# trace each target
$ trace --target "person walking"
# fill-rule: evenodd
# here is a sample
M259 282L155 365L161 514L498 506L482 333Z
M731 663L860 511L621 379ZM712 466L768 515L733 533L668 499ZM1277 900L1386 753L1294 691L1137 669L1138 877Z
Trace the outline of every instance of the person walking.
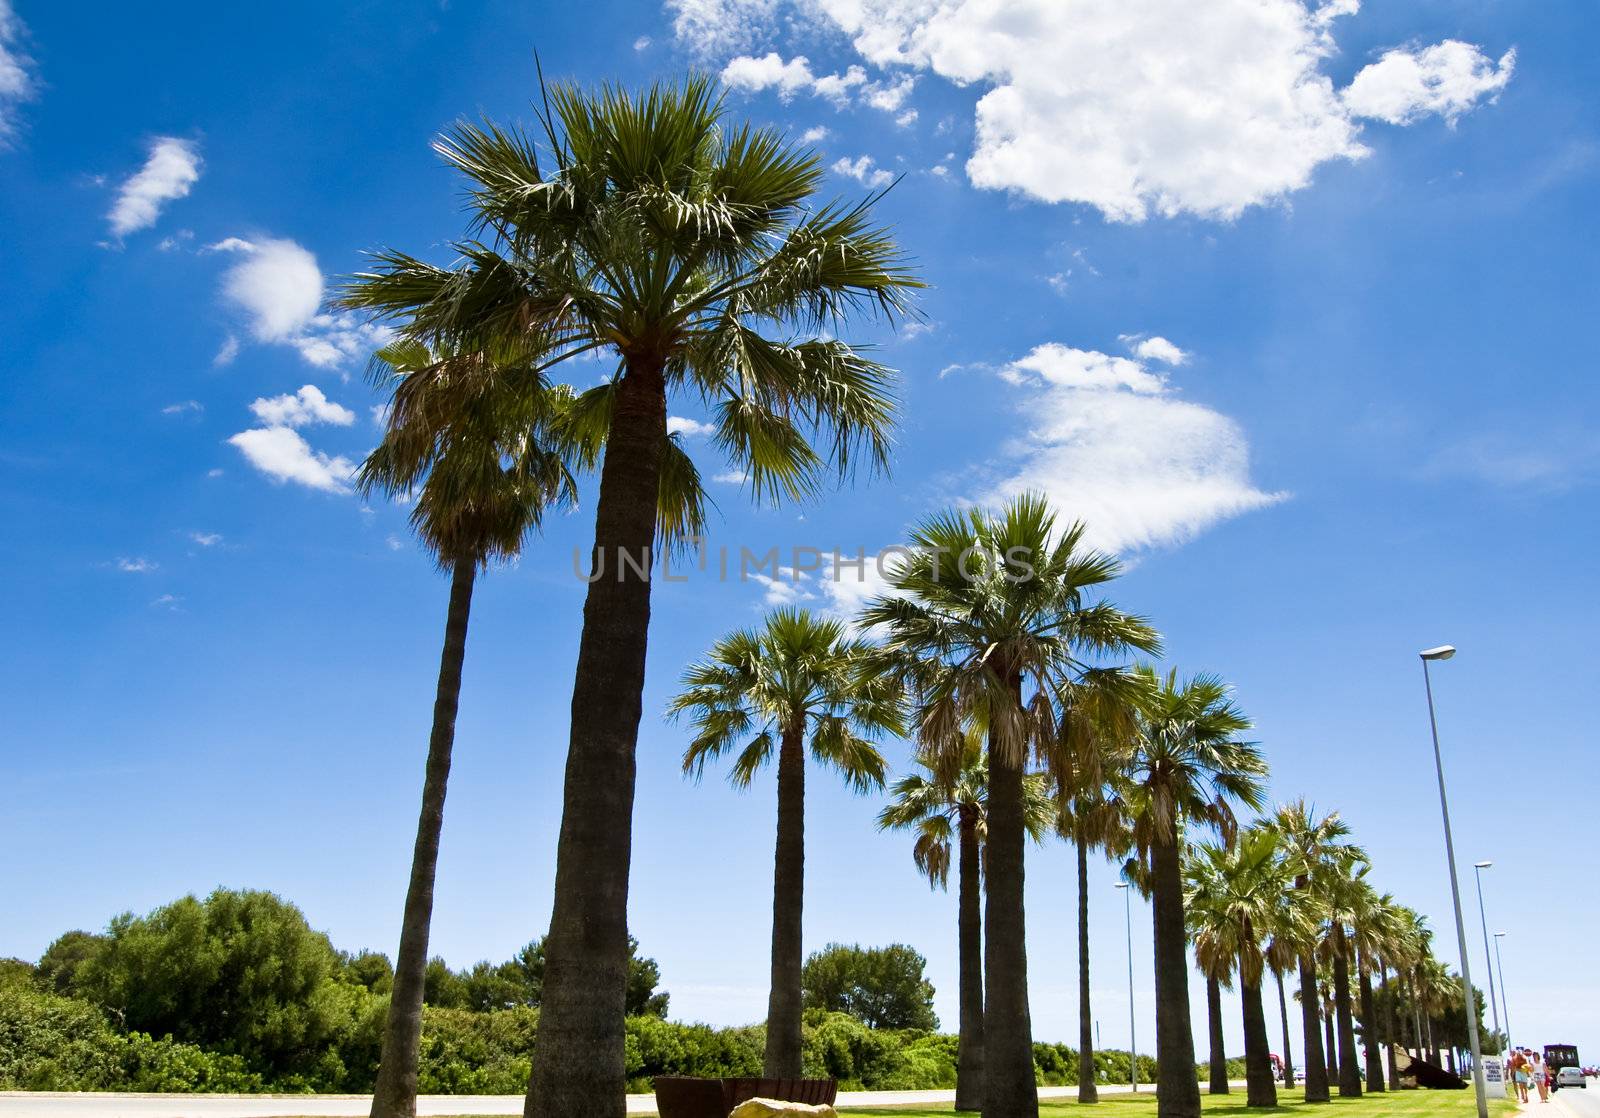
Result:
M1509 1065L1519 1101L1524 1104L1528 1102L1529 1064L1522 1048L1513 1049Z
M1541 1103L1549 1103L1548 1069L1542 1056L1534 1050L1530 1056L1533 1084L1537 1089Z

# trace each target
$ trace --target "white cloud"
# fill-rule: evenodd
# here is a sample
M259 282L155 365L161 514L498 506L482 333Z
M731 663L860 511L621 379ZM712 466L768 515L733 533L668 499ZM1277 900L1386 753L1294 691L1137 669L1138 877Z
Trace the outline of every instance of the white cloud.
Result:
M916 79L912 76L906 76L892 83L872 83L864 87L862 96L865 103L872 107L885 112L895 112L900 109L914 88Z
M763 600L768 607L783 607L814 599L816 595L806 588L811 578L803 573L789 573L774 577L755 571L750 571L743 576L763 586Z
M722 72L722 80L731 87L749 92L757 92L776 87L781 99L788 100L798 91L812 86L816 82L805 56L797 56L785 63L777 52L770 52L762 57L744 56L736 57L727 63Z
M202 414L205 408L200 402L193 400L186 400L164 406L161 410L163 415Z
M829 137L831 133L826 126L815 126L806 130L800 137L800 142L806 144L816 144Z
M702 57L725 56L748 47L766 37L772 29L780 0L666 0L666 8L672 13L674 33L678 41L696 55Z
M166 204L186 196L199 178L202 161L195 143L172 137L158 137L151 144L150 153L144 166L124 182L108 215L112 233L119 237L154 225Z
M651 47L652 41L648 35L641 35L633 41L633 49L637 52L641 52Z
M199 546L209 548L217 545L223 542L223 538L220 533L204 531L190 532L190 539Z
M243 258L228 269L223 278L223 296L244 313L250 335L259 342L287 345L295 349L308 364L320 368L337 368L391 341L394 332L386 326L362 321L352 315L319 313L324 293L324 279L314 255L290 239L247 240L231 236L208 247L208 251L240 254ZM222 366L232 361L238 351L238 340L229 336L213 363Z
M130 573L151 573L159 568L159 563L140 557L132 558L124 557L119 557L114 564L119 571Z
M298 432L288 427L274 426L247 430L234 435L227 441L239 449L250 464L276 482L292 482L325 492L344 493L349 491L351 478L356 468L355 464L342 456L331 456L314 450Z
M1354 116L1373 118L1400 125L1409 124L1429 114L1441 115L1451 123L1486 97L1491 100L1509 83L1515 63L1515 50L1508 51L1496 62L1484 55L1478 47L1458 40L1449 40L1421 49L1402 48L1388 51L1379 60L1360 71L1343 94L1344 103Z
M229 334L217 348L217 355L211 359L211 364L218 369L233 364L233 359L239 356L239 339Z
M853 160L842 157L833 163L830 168L835 173L853 178L871 190L890 184L894 177L888 170L874 167L874 161L871 156L863 155Z
M25 27L15 13L9 0L0 0L0 149L5 148L17 129L16 108L33 97L37 88L32 59L22 52L19 43L25 34Z
M386 536L385 542L388 548L392 551L400 551L405 547L404 542L395 535L391 534Z
M320 389L309 384L301 387L296 393L267 398L258 398L249 406L252 413L267 426L297 427L320 423L348 426L354 422L355 412L328 400Z
M851 89L867 84L866 73L863 67L852 65L845 72L826 75L813 82L813 91L816 95L832 101L838 108L848 104Z
M730 470L717 473L712 476L713 481L724 484L741 485L748 481L748 473L741 471Z
M1046 201L1088 203L1113 221L1141 221L1153 214L1228 219L1304 188L1323 163L1364 158L1358 116L1407 121L1429 111L1452 117L1506 84L1512 56L1493 64L1470 44L1449 42L1433 47L1389 53L1342 94L1320 67L1337 49L1331 32L1337 18L1355 13L1357 0L1073 0L814 0L872 65L926 68L960 85L987 85L975 108L976 142L966 170L973 184Z
M1134 360L1052 343L1038 347L999 373L1024 394L1017 407L1028 428L1007 450L1006 460L996 466L995 477L976 498L984 502L1004 500L1027 490L1043 490L1068 517L1084 520L1091 545L1114 551L1133 551L1182 543L1220 521L1281 501L1285 494L1260 491L1250 480L1248 442L1236 422L1208 407L1180 399L1164 375Z
M667 428L669 435L679 435L689 438L698 438L707 436L713 433L717 429L711 424L680 416L669 416L667 422Z
M1123 339L1132 343L1132 349L1135 355L1142 360L1159 362L1173 366L1183 365L1188 359L1189 354L1165 338L1158 336L1151 336L1136 339L1130 336Z

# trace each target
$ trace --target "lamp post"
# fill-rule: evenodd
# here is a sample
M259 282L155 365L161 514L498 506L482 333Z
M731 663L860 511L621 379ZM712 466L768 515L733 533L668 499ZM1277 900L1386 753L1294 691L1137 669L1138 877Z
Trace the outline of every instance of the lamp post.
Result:
M1486 860L1474 863L1477 894L1480 910L1480 920L1483 932L1485 949L1485 964L1488 971L1492 1018L1497 1040L1500 1030L1500 1016L1498 1007L1494 969L1491 964L1489 936L1487 930L1481 875L1483 870L1492 867L1493 862Z
M1464 1008L1471 1051L1478 1118L1488 1118L1486 1091L1478 1032L1475 997L1470 975L1470 966L1464 922L1459 895L1459 887L1442 762L1428 666L1430 662L1448 660L1457 652L1453 646L1445 645L1422 651L1419 655L1422 661L1441 804L1441 809L1461 965Z
M1494 933L1495 961L1499 972L1500 986L1500 996L1505 1015L1505 1028L1507 1039L1507 1046L1509 1049L1509 1035L1510 1031L1508 994L1503 974L1503 966L1500 950L1500 940L1507 936L1505 932Z
M1136 1020L1134 1004L1131 921L1131 895L1128 883L1116 883L1115 888L1125 891L1125 919L1127 930L1127 936L1130 1030L1130 1082L1131 1090L1136 1093L1138 1084L1137 1065Z

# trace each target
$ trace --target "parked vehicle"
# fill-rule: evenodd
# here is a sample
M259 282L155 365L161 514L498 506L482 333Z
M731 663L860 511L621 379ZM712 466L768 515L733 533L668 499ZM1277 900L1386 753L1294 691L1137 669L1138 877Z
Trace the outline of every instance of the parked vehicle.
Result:
M1544 1046L1544 1060L1551 1090L1558 1089L1562 1086L1582 1086L1586 1088L1581 1061L1575 1046L1564 1044L1553 1044Z

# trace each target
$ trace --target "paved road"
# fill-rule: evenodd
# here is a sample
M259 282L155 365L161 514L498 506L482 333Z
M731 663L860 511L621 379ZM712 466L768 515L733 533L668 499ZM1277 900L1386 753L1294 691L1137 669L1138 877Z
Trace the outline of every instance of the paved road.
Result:
M1545 1106L1533 1100L1523 1113L1530 1113L1537 1118L1600 1118L1600 1081L1590 1079L1587 1089L1567 1088L1551 1093L1551 1105Z
M311 1118L362 1118L370 1112L370 1095L205 1095L98 1093L46 1093L0 1092L0 1118L282 1118L288 1116ZM418 1118L452 1115L489 1116L521 1116L523 1096L455 1096L421 1096L418 1101ZM953 1102L953 1090L923 1091L840 1092L838 1106L851 1107ZM627 1112L631 1115L655 1115L656 1109L653 1095L629 1095ZM1076 1087L1042 1087L1039 1092L1041 1098L1075 1098ZM1101 1086L1101 1093L1127 1093L1127 1086ZM1573 1118L1600 1118L1600 1112L1573 1116Z

